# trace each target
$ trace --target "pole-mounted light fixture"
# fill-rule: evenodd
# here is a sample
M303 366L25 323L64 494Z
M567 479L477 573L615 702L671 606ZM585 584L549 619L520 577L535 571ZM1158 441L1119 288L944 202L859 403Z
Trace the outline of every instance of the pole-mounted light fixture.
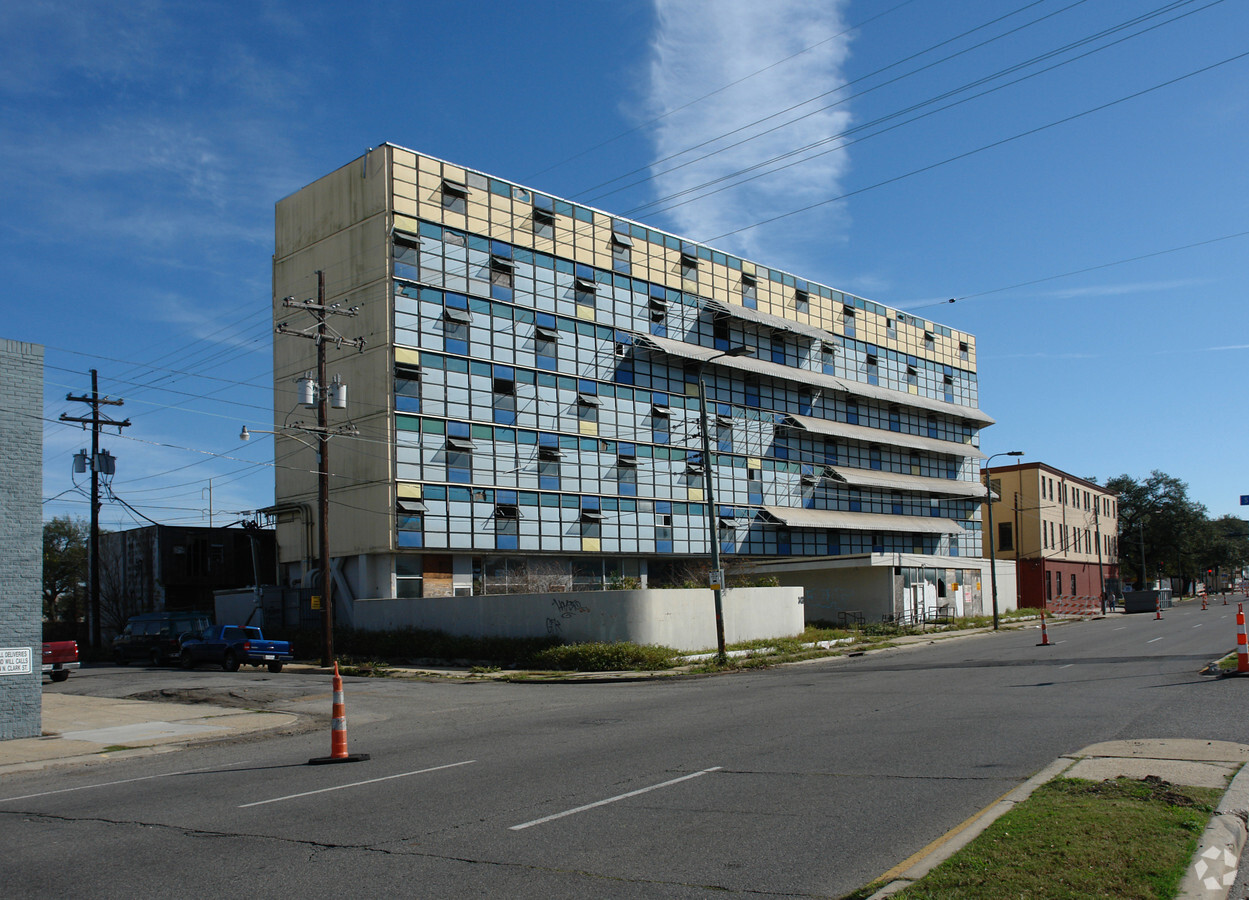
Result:
M995 454L986 459L985 466L986 506L988 521L989 555L990 562L993 626L994 630L999 630L999 616L996 571L996 558L994 544L992 512L993 501L989 465L993 459L1004 456L1021 457L1025 452L1016 450Z

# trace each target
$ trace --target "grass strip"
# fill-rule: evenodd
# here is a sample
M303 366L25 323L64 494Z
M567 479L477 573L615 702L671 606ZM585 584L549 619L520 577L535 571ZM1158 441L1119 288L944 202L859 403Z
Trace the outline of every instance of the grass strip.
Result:
M1122 777L1102 782L1061 778L1046 783L994 823L968 845L911 886L893 895L898 900L945 900L1084 900L1088 898L1130 898L1144 900L1172 899L1196 849L1197 841L1223 792L1219 789L1177 786L1150 775L1141 781Z

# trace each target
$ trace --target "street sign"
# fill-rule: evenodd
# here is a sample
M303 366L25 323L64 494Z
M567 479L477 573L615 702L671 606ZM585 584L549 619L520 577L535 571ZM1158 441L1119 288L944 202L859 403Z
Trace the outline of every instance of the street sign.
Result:
M32 650L28 647L21 648L0 648L0 675L13 675L30 674L32 670Z
M1240 505L1245 506L1249 506L1249 495L1240 495Z
M709 574L709 585L713 588L721 588L723 585L723 570L712 570Z

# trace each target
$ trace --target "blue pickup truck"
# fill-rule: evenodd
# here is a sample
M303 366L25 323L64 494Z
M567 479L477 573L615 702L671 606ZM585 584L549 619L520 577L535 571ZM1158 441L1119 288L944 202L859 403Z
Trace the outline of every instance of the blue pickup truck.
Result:
M183 668L190 669L202 663L218 664L226 671L236 671L243 665L267 666L271 673L279 673L285 663L293 660L292 648L289 642L266 640L258 627L219 625L209 627L194 635L187 636L182 639L180 657Z

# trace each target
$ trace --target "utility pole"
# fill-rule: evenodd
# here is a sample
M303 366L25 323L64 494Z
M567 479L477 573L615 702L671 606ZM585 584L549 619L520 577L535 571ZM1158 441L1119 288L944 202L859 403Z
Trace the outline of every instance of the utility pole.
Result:
M316 435L318 458L318 516L322 621L322 667L333 665L333 616L329 529L329 478L328 441L334 434L356 434L354 425L332 430L328 426L328 414L331 387L335 392L334 404L336 408L346 408L346 385L336 380L333 385L327 384L326 342L332 340L337 348L347 344L362 352L366 341L362 338L346 339L327 324L328 317L332 315L355 317L358 313L359 307L341 308L339 304L326 305L324 272L319 269L316 273L318 282L317 301L298 301L293 297L284 298L283 307L303 309L315 318L315 327L301 331L291 330L283 321L276 328L277 333L297 336L313 340L316 347L316 381L314 386L317 423L314 427L296 425L290 426Z
M130 426L130 420L117 421L100 414L100 406L122 406L125 400L101 398L98 392L98 373L96 369L91 369L92 388L90 396L78 396L67 394L67 401L80 402L91 405L91 417L72 417L63 413L60 417L60 421L90 425L92 430L92 442L90 459L91 475L90 503L91 513L89 548L89 591L91 615L91 646L98 650L101 646L101 610L99 584L99 512L101 506L99 496L99 481L103 462L99 446L100 428L105 425L117 427L120 435L121 428Z
M1104 499L1100 496L1095 496L1094 509L1094 516L1098 561L1099 577L1101 597L1101 609L1104 616L1106 609L1106 599L1105 580L1102 555L1102 539L1100 533L1100 521L1099 508Z

